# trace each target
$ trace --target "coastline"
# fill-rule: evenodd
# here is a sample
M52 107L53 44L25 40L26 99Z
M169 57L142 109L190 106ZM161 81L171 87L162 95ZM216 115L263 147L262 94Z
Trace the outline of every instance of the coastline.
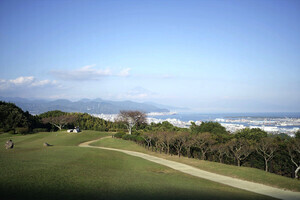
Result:
M234 113L212 114L187 113L167 112L161 113L151 113L147 114L147 119L148 123L161 123L165 120L175 126L183 128L189 128L189 127L193 121L196 125L200 125L203 122L211 121L218 122L223 126L230 132L235 132L239 130L243 129L247 127L252 128L259 128L269 133L277 134L280 133L285 133L291 136L293 136L296 131L300 130L300 113ZM91 114L92 116L101 118L110 121L114 121L119 114Z

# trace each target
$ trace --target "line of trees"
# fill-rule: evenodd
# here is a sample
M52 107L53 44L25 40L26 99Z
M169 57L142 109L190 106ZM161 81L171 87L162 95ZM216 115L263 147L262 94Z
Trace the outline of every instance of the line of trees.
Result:
M25 112L14 104L0 101L0 133L6 132L14 134L28 134L37 132L41 132L54 131L71 128L78 126L82 129L86 130L107 131L113 131L111 132L121 131L122 132L126 130L126 125L122 122L110 122L100 118L94 117L86 113L71 113L63 112L58 110L46 112L39 115L32 116L28 111Z
M169 130L164 128L163 124L158 124L156 129L150 125L142 131L137 131L131 136L128 135L116 134L115 137L132 140L150 150L171 155L184 156L197 159L213 161L228 164L234 164L238 166L245 166L258 168L270 172L285 176L298 178L298 174L300 169L300 132L298 131L295 138L288 137L287 135L270 135L258 128L252 129L247 128L239 131L234 134L229 133L218 122L204 122L199 126L193 124L190 129L182 129L174 131L169 125ZM145 132L145 129L153 130Z
M66 129L69 128L74 128L75 126L79 127L84 130L108 131L114 132L118 131L122 131L126 130L126 125L121 122L111 122L100 118L94 117L86 113L68 113L57 110L53 111L49 111L45 113L39 115L39 117L43 123L47 124L51 124L53 130L57 129L60 130L64 128Z

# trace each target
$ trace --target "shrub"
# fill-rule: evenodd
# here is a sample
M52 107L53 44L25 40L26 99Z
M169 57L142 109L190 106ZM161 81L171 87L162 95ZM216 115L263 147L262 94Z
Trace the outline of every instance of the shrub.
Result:
M126 134L122 136L122 139L127 140L136 141L137 136L136 135L132 135Z
M33 129L34 134L35 133L42 132L49 132L47 128L37 128Z
M6 132L10 134L15 134L15 130L13 129L10 130Z
M118 138L122 138L125 134L126 133L121 133L119 132L113 135L115 136L113 137Z
M18 127L15 129L15 133L18 134L24 134L29 133L29 131L28 127Z

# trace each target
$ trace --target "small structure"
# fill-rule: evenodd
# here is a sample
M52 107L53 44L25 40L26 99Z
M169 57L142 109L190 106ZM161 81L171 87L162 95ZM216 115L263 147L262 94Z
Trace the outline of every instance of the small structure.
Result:
M5 148L8 149L12 149L14 146L14 144L12 140L11 139L9 140L5 143Z
M80 128L78 127L73 128L75 129L68 129L67 132L70 133L72 132L77 133L81 132Z

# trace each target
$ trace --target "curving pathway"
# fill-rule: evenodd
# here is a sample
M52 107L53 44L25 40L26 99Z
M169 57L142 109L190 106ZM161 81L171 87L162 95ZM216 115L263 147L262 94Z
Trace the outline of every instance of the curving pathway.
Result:
M124 153L133 156L142 158L171 168L182 172L190 175L205 179L227 185L237 188L260 194L280 199L289 200L300 200L300 192L294 192L287 190L280 189L272 187L257 183L255 183L234 178L213 173L202 170L191 166L173 161L168 160L161 158L138 152L131 151L112 148L92 146L88 145L97 141L108 137L104 137L99 139L86 142L79 144L79 147L84 147L101 149L105 150L116 151ZM110 137L112 136L107 136Z

